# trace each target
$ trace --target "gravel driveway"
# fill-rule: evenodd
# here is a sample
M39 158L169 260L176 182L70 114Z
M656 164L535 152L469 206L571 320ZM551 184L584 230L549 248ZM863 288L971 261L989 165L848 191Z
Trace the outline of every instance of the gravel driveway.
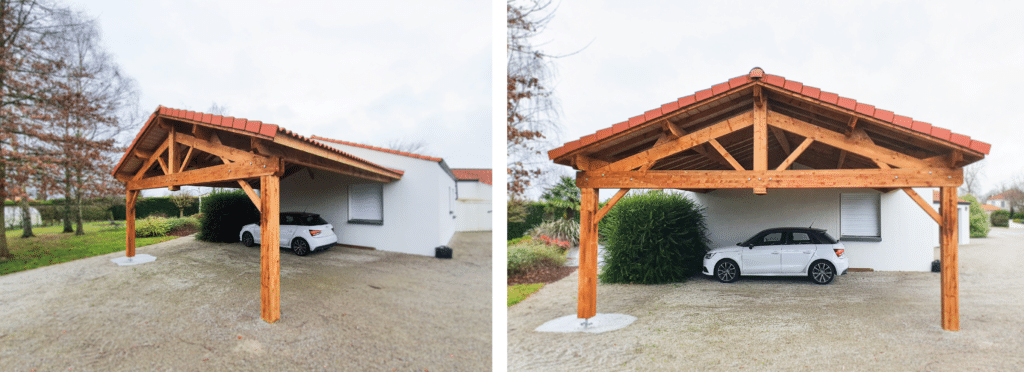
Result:
M491 369L491 233L457 234L453 240L454 260L441 260L430 257L338 247L299 258L286 249L281 251L281 320L271 325L260 320L259 248L246 248L239 244L211 244L185 237L137 250L158 257L155 262L121 268L108 261L123 252L0 276L0 370L212 370L430 370L475 371Z
M970 245L960 246L960 332L946 332L940 328L940 281L938 273L900 272L849 273L827 286L817 286L802 278L744 278L730 285L699 277L682 284L654 285L598 285L597 312L629 314L639 319L624 329L598 334L576 333L566 334L534 332L535 328L552 319L576 313L577 274L550 285L508 310L508 370L833 370L1024 371L1024 278L1019 271L1024 265L1024 230L993 229L988 239L972 239Z

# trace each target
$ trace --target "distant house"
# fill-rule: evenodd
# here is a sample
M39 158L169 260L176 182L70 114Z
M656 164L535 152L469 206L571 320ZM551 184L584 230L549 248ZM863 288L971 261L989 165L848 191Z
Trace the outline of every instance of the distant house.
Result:
M988 204L986 204L980 205L985 212L985 214L990 216L994 211L1003 210L1005 209L1003 209L994 205Z
M456 218L456 231L492 231L491 218L493 214L492 197L492 169L451 169L457 180L457 195L455 212Z
M1024 200L1024 196L1021 191L1015 189L1011 189L1001 192L1001 193L991 197L985 202L985 204L994 206L1004 210L1011 210L1015 201Z

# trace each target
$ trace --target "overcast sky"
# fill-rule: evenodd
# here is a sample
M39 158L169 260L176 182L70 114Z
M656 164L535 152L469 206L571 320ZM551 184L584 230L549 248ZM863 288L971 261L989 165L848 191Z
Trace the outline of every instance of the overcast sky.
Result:
M777 75L961 133L992 144L991 153L986 157L982 191L988 191L1015 175L1024 176L1024 120L1020 87L1024 85L1024 24L1021 20L1022 8L1018 3L994 2L981 4L926 2L762 2L645 2L561 0L549 27L537 42L548 54L580 53L555 60L558 75L554 91L561 104L562 143L576 139L747 72L755 66Z
M227 107L227 115L276 124L306 136L315 135L375 145L398 139L425 142L426 154L443 157L451 168L491 168L491 31L490 2L477 0L413 1L214 1L210 0L138 1L77 0L69 3L99 21L104 43L128 75L137 80L141 91L141 106L149 115L158 105L204 112L214 103Z

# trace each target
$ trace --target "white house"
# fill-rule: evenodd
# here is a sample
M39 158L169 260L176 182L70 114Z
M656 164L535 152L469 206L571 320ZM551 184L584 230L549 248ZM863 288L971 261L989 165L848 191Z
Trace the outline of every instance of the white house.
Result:
M381 250L424 255L434 255L434 247L447 244L456 230L456 178L442 159L314 136L313 139L370 162L402 172L401 180L388 183L379 183L314 169L309 169L281 180L281 211L303 211L317 213L334 226L339 238L339 244L373 248Z
M491 169L451 169L457 179L456 220L456 231L491 231L493 210L492 199L492 174Z
M899 190L883 193L873 189L775 189L765 196L754 195L749 190L735 189L723 189L705 194L695 193L691 195L704 209L712 247L731 246L748 238L762 230L774 227L809 227L822 228L845 245L851 268L867 268L879 271L930 271L935 249L939 245L938 225L906 194ZM962 202L958 209L959 241L961 245L969 243L969 203ZM918 195L928 195L934 189L914 188Z
M9 228L21 226L22 222L23 212L20 206L5 206L5 226ZM42 220L40 212L34 207L30 207L30 217L33 225L42 225Z

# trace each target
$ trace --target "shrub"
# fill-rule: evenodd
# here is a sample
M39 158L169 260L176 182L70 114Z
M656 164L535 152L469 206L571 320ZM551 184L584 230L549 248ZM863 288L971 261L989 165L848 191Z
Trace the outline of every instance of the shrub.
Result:
M527 240L513 245L508 246L507 253L508 262L507 267L507 275L512 276L522 274L535 269L545 267L559 267L565 264L565 258L562 249L557 246L531 240Z
M996 210L991 215L991 225L998 227L1009 227L1009 218L1010 214L1009 211L1001 210Z
M985 238L990 231L989 220L980 204L974 196L968 194L960 197L962 199L970 202L969 212L970 228L970 238Z
M578 221L567 219L559 219L554 221L543 222L528 231L527 234L535 239L539 239L543 236L567 242L572 246L578 245L579 239L579 232L580 226Z
M635 283L648 284L680 282L700 272L703 258L709 248L703 211L684 195L660 191L651 191L624 197L602 220L606 234L605 265L600 275L601 280L608 283Z
M202 221L197 238L201 240L213 242L238 242L241 226L259 221L261 215L247 195L242 190L237 191L216 193L204 198L201 211L203 215Z
M520 243L521 242L528 241L532 240L532 237L528 236L523 236L518 238L512 239L507 241L507 246L509 246Z
M543 222L545 211L545 204L537 202L529 202L525 203L519 202L510 202L509 208L512 209L522 209L521 221L517 222L510 218L507 224L507 240L518 238L523 236L527 231ZM515 208L510 204L521 203L518 207Z
M136 237L153 237L166 235L171 229L171 224L169 220L165 218L151 216L143 219L136 220L135 233Z

